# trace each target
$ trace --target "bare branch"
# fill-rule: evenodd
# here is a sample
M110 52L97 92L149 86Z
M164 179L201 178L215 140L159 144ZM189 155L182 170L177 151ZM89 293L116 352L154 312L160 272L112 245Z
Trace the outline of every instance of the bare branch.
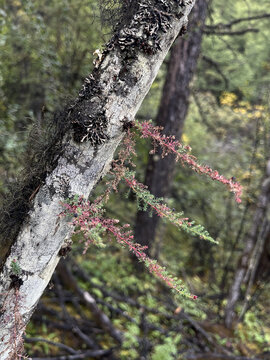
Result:
M212 30L229 28L229 29L233 26L242 22L246 22L254 20L257 20L270 17L270 14L266 13L266 14L257 15L253 16L236 19L226 24L220 23L213 25L207 25L204 27L208 30Z
M255 358L245 357L230 355L221 354L217 353L197 353L193 354L185 355L185 359L190 360L194 360L209 359L218 360L222 359L227 360L261 360L263 359Z
M32 338L26 338L24 339L26 343L28 343L43 342L57 347L60 349L64 350L69 353L73 355L79 354L77 353L79 352L70 347L64 344L60 343L45 339L45 338L34 337Z
M259 31L259 29L255 28L249 28L245 29L236 31L217 31L213 30L207 31L209 30L203 30L204 34L209 35L226 36L233 36L242 35L249 32L258 33Z
M122 334L119 330L115 329L113 325L108 317L105 313L101 311L96 302L89 292L86 291L79 287L77 281L76 281L67 265L62 261L58 265L57 271L63 282L66 286L70 288L78 294L88 308L89 308L98 324L114 338L117 342L122 343Z
M65 355L56 357L52 357L32 358L32 360L76 360L94 358L99 358L106 355L110 354L113 351L110 349L108 350L90 350L79 354L73 355Z
M228 88L229 82L227 78L224 74L220 68L220 65L215 61L208 57L204 55L202 56L202 60L203 60L213 67L214 67L217 72L222 78L224 81L225 88Z

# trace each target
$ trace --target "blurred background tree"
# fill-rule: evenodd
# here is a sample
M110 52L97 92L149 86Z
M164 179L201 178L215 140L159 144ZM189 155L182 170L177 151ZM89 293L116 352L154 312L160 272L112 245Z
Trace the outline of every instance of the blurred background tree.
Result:
M168 131L182 137L183 143L191 145L193 152L200 160L228 177L235 177L245 188L242 205L236 205L232 197L219 186L183 168L165 171L165 180L160 180L161 173L169 163L167 158L157 171L153 171L148 186L155 182L156 195L165 197L170 205L205 226L213 237L220 241L218 246L207 243L179 232L171 225L157 222L145 213L136 216L137 208L132 194L122 201L126 188L120 187L118 194L113 195L107 207L108 213L124 222L136 225L136 242L151 243L151 252L176 275L183 279L201 301L189 302L176 300L160 283L141 271L135 272L133 261L111 244L101 250L91 250L83 257L80 244L73 245L72 255L55 275L52 286L42 300L27 331L26 348L33 359L46 358L53 359L64 353L74 356L80 350L87 355L83 358L126 359L187 359L252 358L268 359L270 350L269 285L270 252L269 247L269 193L265 184L268 178L267 166L269 158L269 97L270 91L269 0L255 2L250 0L206 1L197 0L187 34L178 38L140 110L138 120L154 119ZM8 182L13 182L20 172L29 131L33 126L39 129L45 117L57 110L77 94L83 78L93 69L93 52L103 44L112 30L107 23L100 21L99 0L53 0L49 1L29 0L1 0L0 5L0 153L1 194L5 194ZM146 170L159 155L155 154L149 162L149 142L140 139L137 144L136 172L143 183ZM92 305L82 297L85 290L93 299ZM104 192L104 183L100 183L95 194ZM174 116L176 121L170 131L168 121ZM183 93L182 82L189 91ZM163 183L169 191L162 191Z

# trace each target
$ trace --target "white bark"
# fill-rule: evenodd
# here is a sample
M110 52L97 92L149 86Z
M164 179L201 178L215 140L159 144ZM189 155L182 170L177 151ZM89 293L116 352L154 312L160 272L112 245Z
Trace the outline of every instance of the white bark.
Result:
M0 313L0 356L1 360L17 358L12 342L14 334L13 330L16 326L14 312L15 290L10 288L12 271L10 263L15 259L22 271L19 277L24 281L19 290L20 299L17 312L26 325L48 283L59 260L58 253L65 240L70 236L72 230L70 225L65 218L58 217L62 210L61 201L65 200L67 192L70 196L77 194L88 197L98 180L105 175L109 167L115 151L123 136L121 120L125 118L132 120L149 89L170 47L183 25L187 21L187 17L196 0L188 0L182 8L183 16L179 19L173 18L170 29L165 33L160 34L161 38L161 50L153 55L146 55L138 51L138 58L132 64L131 73L136 75L137 81L129 90L125 96L119 95L112 91L115 84L115 79L121 68L121 58L119 50L114 50L108 53L100 66L99 70L101 75L99 84L102 88L102 96L106 97L106 116L109 122L107 132L109 139L102 145L95 149L88 142L80 144L75 143L71 138L70 134L65 137L65 150L53 172L47 177L45 185L40 189L34 200L34 205L22 227L0 274L0 292L1 296ZM22 329L18 329L17 337L22 333Z

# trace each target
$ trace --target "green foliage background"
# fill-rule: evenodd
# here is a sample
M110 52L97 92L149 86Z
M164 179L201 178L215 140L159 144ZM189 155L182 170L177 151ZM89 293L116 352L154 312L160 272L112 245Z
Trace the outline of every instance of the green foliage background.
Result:
M190 237L167 224L161 224L153 253L170 271L184 280L194 293L198 293L202 300L197 303L175 303L200 320L207 318L217 322L222 318L228 290L239 253L243 247L245 234L249 230L269 153L270 33L269 18L237 24L231 31L254 27L260 31L231 36L204 35L202 52L193 82L189 113L185 125L183 142L192 146L193 152L202 163L206 163L228 177L234 176L245 188L243 203L239 207L221 186L193 173L185 168L179 168L175 176L172 197L167 201L170 205L203 225L221 244L217 246ZM49 116L76 95L83 79L93 68L93 51L101 47L108 37L109 29L101 27L97 0L54 0L50 1L28 0L0 0L0 175L0 193L5 194L7 181L13 182L19 174L27 137L31 126L40 126L44 115ZM170 296L159 283L148 275L134 273L134 264L123 252L111 244L104 250L93 249L82 259L79 246L73 250L94 282L136 298L144 305L163 309L166 297ZM239 326L233 340L236 354L239 342L247 343L251 354L265 350L270 336L270 319L265 316L270 307L269 285L261 282L261 295L244 320L244 325ZM249 0L213 0L207 24L227 23L234 19L268 12L270 0L253 1ZM152 351L152 360L173 359L176 352L184 346L180 336L173 333L166 337L153 329L148 336L154 344ZM134 223L136 205L131 195L127 200L123 195L127 190L120 186L119 193L113 195L107 209L109 215L119 218L123 223ZM165 62L138 114L138 119L154 119L157 111L166 69ZM119 353L120 359L135 359L139 355L136 337L141 329L121 318L114 319L115 326L126 332L126 339ZM150 144L140 139L137 144L137 176L142 182ZM48 333L47 329L31 323L28 334L37 334L57 340L59 336L58 332ZM160 316L149 314L149 321L158 326L171 327ZM140 316L140 312L127 305L121 304L126 312L135 318ZM48 354L54 351L49 347L37 346L28 350ZM220 288L225 266L229 264L229 268L224 289ZM212 300L221 292L226 294L221 300ZM95 194L102 193L105 184L100 184ZM244 215L244 225L240 238L238 232ZM209 65L205 58L213 60L216 66ZM98 297L102 295L93 287L93 294ZM159 298L157 288L162 294Z

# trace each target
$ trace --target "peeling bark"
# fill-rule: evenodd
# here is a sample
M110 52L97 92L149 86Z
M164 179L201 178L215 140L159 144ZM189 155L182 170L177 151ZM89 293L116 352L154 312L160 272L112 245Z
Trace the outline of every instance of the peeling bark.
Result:
M62 210L61 203L68 197L75 195L81 195L88 197L99 179L105 175L111 163L114 152L124 136L121 121L125 119L132 120L149 89L169 49L180 30L187 23L187 17L196 0L171 2L179 11L171 16L169 23L170 27L164 32L158 33L160 50L152 53L138 47L133 48L132 60L125 72L125 76L121 78L123 70L123 51L118 44L106 52L95 73L95 84L99 91L89 97L84 96L72 107L70 119L75 124L82 112L84 117L96 115L101 106L107 121L106 128L106 137L99 146L90 141L78 142L74 141L74 133L76 126L66 134L63 140L63 151L54 170L46 177L45 184L41 186L35 197L33 206L22 226L18 236L11 247L0 274L0 291L1 297L0 310L0 351L1 359L16 359L18 355L14 341L19 339L53 273L60 258L58 254L65 240L69 238L72 231L67 219L58 217ZM15 259L20 269L19 274L14 274L13 264ZM14 276L18 277L21 282L14 285ZM146 3L156 6L156 1L152 0ZM19 297L15 303L15 293L19 293ZM18 325L18 317L21 321ZM87 132L91 134L91 129Z

